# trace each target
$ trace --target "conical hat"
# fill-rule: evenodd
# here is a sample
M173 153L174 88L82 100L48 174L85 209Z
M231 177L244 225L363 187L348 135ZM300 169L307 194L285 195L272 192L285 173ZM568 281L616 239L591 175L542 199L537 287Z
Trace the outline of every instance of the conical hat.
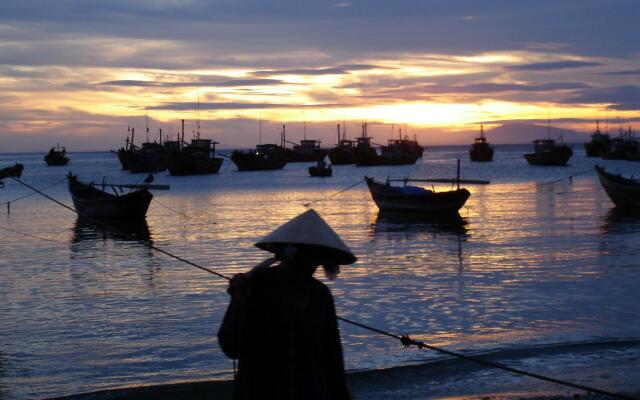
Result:
M256 243L257 247L267 251L275 253L280 251L286 245L295 244L320 247L326 250L321 264L337 264L341 265L354 263L356 258L347 246L325 221L313 209L309 209L278 228Z

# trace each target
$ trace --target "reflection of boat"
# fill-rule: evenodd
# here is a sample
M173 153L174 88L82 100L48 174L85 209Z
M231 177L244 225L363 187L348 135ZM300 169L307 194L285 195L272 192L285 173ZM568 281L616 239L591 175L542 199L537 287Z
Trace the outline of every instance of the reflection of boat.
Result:
M168 189L168 186L152 185L120 185L104 183L98 184L92 182L87 184L78 181L76 176L69 173L68 178L68 185L74 206L79 215L97 219L143 219L145 216L153 196L149 191L150 188L161 189ZM126 188L132 191L123 194L122 190ZM111 189L113 193L107 193L105 189Z
M469 223L457 213L446 215L440 215L434 216L421 213L386 211L379 211L374 222L373 227L374 233L387 232L400 232L405 233L424 232L462 234L466 234L467 230L466 225Z
M67 165L70 160L66 155L66 151L65 147L61 147L58 143L56 147L52 147L47 155L45 155L44 159L48 166L63 166Z
M145 219L141 219L129 221L109 221L109 223L104 225L99 224L89 219L78 217L74 226L72 243L77 243L83 241L102 240L107 239L128 240L133 241L137 240L142 241L149 241L151 237L149 227Z
M231 155L231 159L237 167L239 171L276 170L281 169L286 165L287 161L279 145L271 144L261 144L256 146L256 151L234 151Z
M627 233L635 233L640 232L640 209L626 209L615 207L610 209L604 218L601 230L608 233L618 233L622 234Z
M640 180L631 178L625 178L620 175L615 175L605 171L603 167L596 165L595 168L600 181L605 191L614 204L618 207L625 208L640 208Z
M475 138L475 142L471 146L469 150L470 161L479 162L488 162L493 160L494 149L488 144L484 135L483 126L481 125L480 137Z
M312 166L308 169L310 176L315 177L328 177L332 176L332 170L331 166L326 164L327 163L323 160L319 160L316 166Z
M584 144L587 157L601 157L608 151L611 144L610 136L601 132L599 128L599 121L597 121L597 127L595 132L591 136L591 141Z

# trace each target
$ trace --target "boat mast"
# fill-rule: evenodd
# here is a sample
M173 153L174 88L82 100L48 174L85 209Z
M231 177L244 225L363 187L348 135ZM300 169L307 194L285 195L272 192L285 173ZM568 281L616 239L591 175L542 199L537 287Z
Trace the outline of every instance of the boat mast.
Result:
M548 112L548 138L550 141L551 137L551 133L550 120L550 109Z
M262 124L261 113L259 116L259 144L262 144Z
M199 93L198 93L197 97L197 101L196 120L196 139L200 140L200 134L199 115Z
M162 145L162 128L159 128L159 137L160 145Z
M338 145L339 145L341 141L340 124L337 124L337 128L338 140Z
M180 147L182 150L184 143L184 119L182 119L181 122L181 129L182 133L180 143Z

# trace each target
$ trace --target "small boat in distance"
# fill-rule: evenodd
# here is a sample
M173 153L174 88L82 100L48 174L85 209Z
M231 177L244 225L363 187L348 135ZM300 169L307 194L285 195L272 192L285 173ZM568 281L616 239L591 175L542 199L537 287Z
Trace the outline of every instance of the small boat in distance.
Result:
M282 148L286 157L287 162L291 163L300 162L316 162L324 158L329 153L329 149L324 149L320 147L321 141L313 139L306 139L306 134L299 144L292 142L286 141L286 128L284 124L281 136L282 140ZM292 149L286 148L286 143L294 145Z
M470 161L475 162L488 162L492 161L494 153L494 149L489 144L484 136L483 125L481 125L480 136L476 138L474 143L471 146L469 150Z
M362 128L362 136L357 138L357 142L355 152L355 163L357 167L370 166L386 166L409 165L415 164L419 157L416 149L412 147L407 147L402 139L390 139L387 146L380 146L380 155L373 146L371 142L372 138L368 136L367 127L367 123L363 123Z
M144 184L113 184L104 182L97 184L93 182L87 183L80 182L74 174L67 174L68 186L76 212L81 216L96 219L122 219L135 220L144 218L153 197L149 189L163 190L169 189L168 185L151 185L154 176L149 175ZM114 193L108 193L106 189L110 189ZM123 189L131 189L126 194Z
M328 177L332 176L332 170L331 165L327 165L327 163L323 160L319 160L316 166L311 166L308 170L311 177Z
M459 209L463 206L470 196L470 192L464 188L460 188L460 183L479 184L489 184L489 181L473 180L460 180L460 163L458 159L457 175L456 179L444 179L440 178L426 179L387 179L385 183L376 182L373 178L364 177L372 197L381 212L408 212L432 215L456 215ZM407 185L410 181L417 182L428 182L453 183L457 185L456 189L438 192L420 187ZM403 186L392 186L390 182L404 182Z
M625 178L620 175L615 175L606 171L603 167L596 165L595 169L599 179L605 191L611 200L616 206L621 208L640 209L640 179L629 178Z
M66 151L65 147L61 147L58 143L57 146L53 147L49 150L49 154L45 155L44 159L48 166L63 166L67 165L70 160L66 155Z
M597 126L595 131L591 136L591 141L584 144L587 157L601 157L608 152L611 145L611 140L609 135L600 131L599 126L599 121L597 121Z

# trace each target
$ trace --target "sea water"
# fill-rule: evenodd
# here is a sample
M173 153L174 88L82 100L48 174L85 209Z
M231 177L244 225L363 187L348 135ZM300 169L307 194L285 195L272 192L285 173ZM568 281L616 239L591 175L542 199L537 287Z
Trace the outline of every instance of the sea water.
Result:
M578 145L568 167L530 167L522 156L531 146L498 146L492 163L469 163L466 147L428 148L416 165L396 167L335 166L333 178L310 178L306 169L312 164L288 164L282 171L238 172L228 158L217 175L174 177L159 172L154 183L171 185L170 191L156 191L143 228L155 246L228 276L247 270L270 255L253 246L261 237L303 211L309 201L358 256L358 263L343 267L338 279L330 283L319 272L318 277L331 288L339 315L397 334L406 334L432 345L485 358L529 371L615 391L640 393L640 217L617 212L598 182L592 167L598 162L617 174L640 176L640 163L586 158ZM219 349L215 335L229 300L226 281L148 248L143 241L118 236L106 229L78 220L72 212L37 194L11 203L9 214L5 202L31 193L27 188L7 178L0 193L0 399L42 398L112 388L173 382L232 378L232 364ZM427 398L506 393L572 393L576 391L461 361L428 350L406 349L397 341L341 322L340 329L351 387L357 399ZM380 214L363 183L337 194L367 176L382 180L390 178L454 178L457 159L461 159L461 178L491 180L489 186L465 186L473 193L455 222ZM62 202L71 205L64 177L69 170L87 182L140 183L147 175L122 172L115 154L106 153L70 153L71 163L65 167L46 167L41 154L0 154L0 168L19 161L26 166L22 180ZM449 184L422 185L437 191L452 189Z

